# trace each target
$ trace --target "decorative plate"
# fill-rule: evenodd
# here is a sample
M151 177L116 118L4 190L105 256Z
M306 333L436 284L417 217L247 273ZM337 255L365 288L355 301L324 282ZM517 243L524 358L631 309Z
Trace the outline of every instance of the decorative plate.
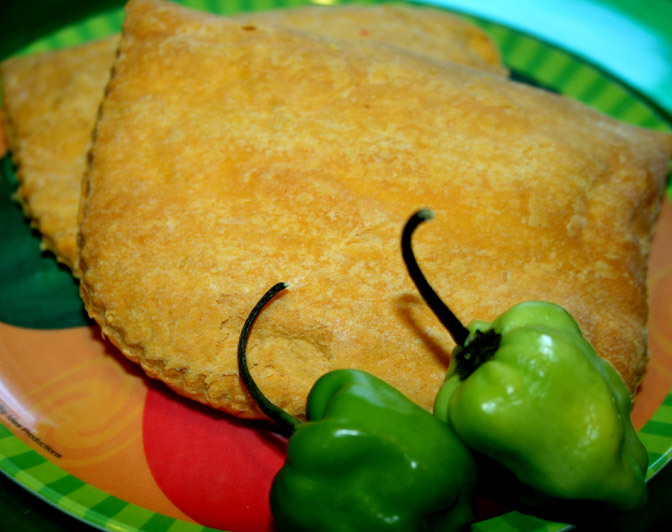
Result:
M12 195L17 183L9 157L0 161L0 264L0 470L39 497L99 529L114 531L186 532L215 529L239 532L271 532L272 522L267 500L270 482L284 460L285 443L256 422L243 422L183 399L150 379L102 340L96 327L86 319L76 284L68 272L39 249L39 237L30 229ZM655 129L670 130L672 122L641 96L596 68L563 51L501 25L471 18L495 38L515 79L567 95L622 120ZM650 260L650 365L632 415L650 456L649 477L661 469L672 457L672 326L672 248L661 243L672 239L672 188L670 184ZM43 37L15 53L32 53L73 45L119 31L123 14L119 9L91 17ZM509 531L558 531L567 526L483 503L473 529L480 532ZM185 5L224 14L307 3L294 0L201 1L184 0Z

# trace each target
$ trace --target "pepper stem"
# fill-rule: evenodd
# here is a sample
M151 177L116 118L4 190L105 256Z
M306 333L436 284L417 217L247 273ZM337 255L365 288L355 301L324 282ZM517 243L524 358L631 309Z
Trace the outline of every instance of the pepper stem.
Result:
M448 331L457 345L464 346L469 335L469 331L445 304L427 281L418 264L413 253L411 241L413 232L420 224L433 218L435 213L429 209L421 209L412 215L403 229L401 241L402 255L409 274L420 294L433 312Z
M291 436L301 422L271 402L262 392L251 375L247 362L246 349L250 331L254 322L265 305L278 293L288 287L287 283L279 282L272 287L265 293L252 310L242 328L238 345L238 361L239 373L245 387L261 411L273 421L278 427L278 432L287 437Z

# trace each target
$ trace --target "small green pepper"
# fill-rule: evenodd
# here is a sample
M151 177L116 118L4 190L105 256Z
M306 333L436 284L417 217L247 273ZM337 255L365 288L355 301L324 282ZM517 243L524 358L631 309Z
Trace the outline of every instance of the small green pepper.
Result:
M598 356L571 315L558 305L537 301L518 304L490 323L474 320L466 329L431 288L420 271L411 250L411 235L418 225L434 216L431 211L421 210L410 219L402 236L404 255L409 271L419 290L439 319L446 326L456 342L445 381L435 401L435 416L450 425L469 447L498 462L544 498L600 501L624 509L640 508L646 500L645 474L649 457L630 420L631 399L622 379L609 363Z
M266 303L287 285L280 283L269 290L251 313L241 333L238 352L240 375L247 389L262 411L277 424L280 433L290 437L286 462L273 481L270 497L271 509L278 528L282 531L300 532L363 531L458 531L473 519L471 498L476 480L476 464L470 452L444 423L406 398L403 394L383 381L363 371L345 369L328 372L313 385L307 400L307 422L302 422L278 408L265 397L250 375L245 354L247 339L254 319Z

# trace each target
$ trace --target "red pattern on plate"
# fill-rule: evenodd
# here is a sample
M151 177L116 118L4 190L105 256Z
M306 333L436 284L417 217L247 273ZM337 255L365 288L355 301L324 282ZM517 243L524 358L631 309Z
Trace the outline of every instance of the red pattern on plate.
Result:
M273 433L267 424L239 420L178 397L159 385L151 387L147 394L143 424L144 446L148 464L158 485L177 507L196 521L204 525L233 532L266 532L274 530L268 499L272 480L284 461L286 441Z

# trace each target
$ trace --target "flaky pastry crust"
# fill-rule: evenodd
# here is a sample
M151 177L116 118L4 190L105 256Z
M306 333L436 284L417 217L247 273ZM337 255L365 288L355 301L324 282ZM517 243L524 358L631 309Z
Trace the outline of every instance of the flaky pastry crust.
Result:
M242 417L260 415L239 382L235 350L242 323L263 292L277 281L287 281L291 287L265 310L252 331L248 355L255 378L274 403L302 416L307 392L318 377L334 368L358 367L384 379L429 409L447 369L452 342L420 299L406 273L399 249L400 228L417 207L430 206L437 218L417 231L415 250L429 280L462 320L491 320L520 300L541 299L560 303L575 316L600 355L611 361L634 391L646 366L646 257L672 150L670 136L620 123L571 100L469 68L446 64L374 44L323 39L294 31L221 19L157 0L132 0L128 6L120 50L97 127L81 210L81 292L88 311L125 355L184 395Z
M16 195L26 215L43 236L43 247L52 251L63 262L72 268L76 254L77 214L80 200L81 180L86 168L86 157L101 100L108 80L119 37L113 36L103 40L70 49L8 59L0 65L2 80L4 125L20 185Z
M237 16L240 20L269 25L280 25L340 39L373 41L401 47L427 57L469 66L501 75L508 75L508 70L503 64L499 50L490 36L481 29L458 16L441 10L425 6L386 3L379 5L366 6L354 4L330 7L320 6L305 6L300 8L282 9Z
M106 39L72 48L36 55L15 57L4 62L1 67L6 126L11 135L11 150L21 185L17 194L25 213L43 236L43 246L55 253L57 258L71 267L76 259L77 216L82 178L86 165L86 158L98 110L110 73L119 37L111 36ZM400 5L379 6L304 7L238 15L247 25L260 21L271 24L281 24L327 35L350 39L373 40L404 48L442 60L459 62L478 68L506 74L496 47L486 33L460 18L435 9ZM0 156L4 152L0 130Z

